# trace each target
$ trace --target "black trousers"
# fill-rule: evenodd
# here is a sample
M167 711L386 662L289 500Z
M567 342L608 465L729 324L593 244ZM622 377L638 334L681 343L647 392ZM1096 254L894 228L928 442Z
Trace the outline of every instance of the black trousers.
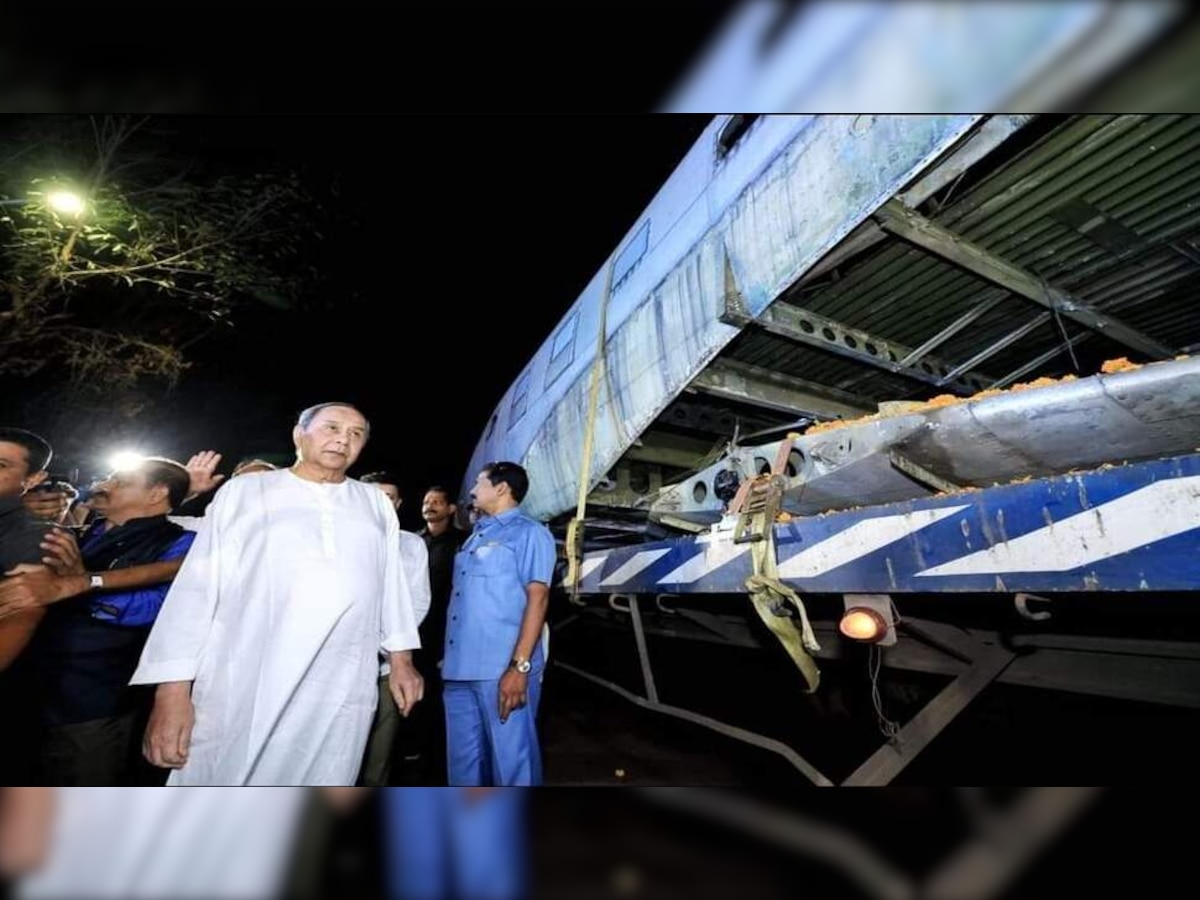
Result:
M152 786L164 784L169 770L153 768L141 755L141 744L147 716L144 711L134 710L118 716L47 728L44 733L41 752L42 782L48 786Z
M447 783L445 721L440 678L425 675L425 691L423 700L414 708L407 718L401 717L389 690L387 678L380 678L378 703L358 781L359 786L381 787L388 786L443 786Z

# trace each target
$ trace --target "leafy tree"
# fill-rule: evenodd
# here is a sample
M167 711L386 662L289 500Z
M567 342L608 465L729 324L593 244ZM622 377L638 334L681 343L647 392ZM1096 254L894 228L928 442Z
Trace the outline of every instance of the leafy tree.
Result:
M29 376L48 366L67 367L75 382L108 389L129 388L145 377L173 382L188 365L186 349L215 330L232 324L239 308L251 301L290 308L316 273L301 264L309 242L320 237L309 220L310 200L294 173L229 174L210 164L186 163L171 145L172 132L151 119L73 117L37 119L0 152L0 375ZM63 210L62 199L82 198L82 210Z

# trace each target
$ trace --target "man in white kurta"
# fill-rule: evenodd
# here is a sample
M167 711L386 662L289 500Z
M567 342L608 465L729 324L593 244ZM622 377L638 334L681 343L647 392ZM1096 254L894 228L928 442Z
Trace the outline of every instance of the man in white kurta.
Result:
M296 467L231 481L216 497L164 604L132 682L160 685L144 746L151 763L173 768L170 785L354 785L377 701L378 651L389 653L392 692L404 715L421 699L421 684L408 652L419 646L413 600L403 575L397 519L379 490L344 477L366 439L366 420L352 407L331 404L305 411L294 432L299 458Z

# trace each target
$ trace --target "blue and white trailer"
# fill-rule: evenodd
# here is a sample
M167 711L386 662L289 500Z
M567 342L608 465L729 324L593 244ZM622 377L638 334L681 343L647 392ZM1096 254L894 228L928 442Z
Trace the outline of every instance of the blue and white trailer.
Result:
M1200 346L1200 116L967 114L926 115L719 115L711 123L495 407L469 465L461 500L487 460L519 460L532 478L524 509L564 535L574 610L558 627L578 628L596 613L628 623L642 667L642 693L558 661L636 702L779 752L816 783L830 782L792 746L660 700L646 635L663 634L779 651L746 616L717 615L705 606L713 595L762 593L767 578L776 600L753 605L814 685L812 668L842 655L840 624L853 609L884 623L877 657L883 666L953 676L945 689L850 777L850 783L887 783L987 685L997 681L1200 708L1200 643L1192 633L1057 632L1053 597L1143 597L1186 596L1200 588L1200 362L1187 357ZM1031 5L1045 21L1007 34L1024 59L1067 59L1065 48L1102 25L1085 4ZM984 627L958 618L974 596L1011 596L1005 619ZM1006 68L993 72L1000 93L1036 90L1040 71ZM936 620L905 614L910 597L949 599ZM831 596L838 614L817 615Z

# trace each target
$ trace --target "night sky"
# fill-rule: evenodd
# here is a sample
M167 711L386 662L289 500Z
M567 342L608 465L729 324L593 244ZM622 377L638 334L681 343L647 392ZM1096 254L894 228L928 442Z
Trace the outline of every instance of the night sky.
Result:
M127 444L184 461L198 449L215 449L225 454L225 470L245 455L288 453L295 413L313 403L336 399L358 404L372 421L373 436L353 473L388 468L401 476L407 525L416 525L420 492L432 482L458 488L471 453L496 403L705 127L709 117L446 117L431 118L167 118L155 123L173 133L178 152L218 171L250 172L275 167L298 171L322 208L313 218L324 237L314 245L324 284L317 311L246 307L236 327L191 349L193 366L172 391L150 390L150 403L133 418L114 415L109 428L80 415L88 451L62 454L55 469L100 466L108 451ZM65 446L61 419L51 429L37 409L15 424L45 430L50 442ZM11 422L13 396L0 398L0 409ZM3 393L22 390L20 382L7 381Z

